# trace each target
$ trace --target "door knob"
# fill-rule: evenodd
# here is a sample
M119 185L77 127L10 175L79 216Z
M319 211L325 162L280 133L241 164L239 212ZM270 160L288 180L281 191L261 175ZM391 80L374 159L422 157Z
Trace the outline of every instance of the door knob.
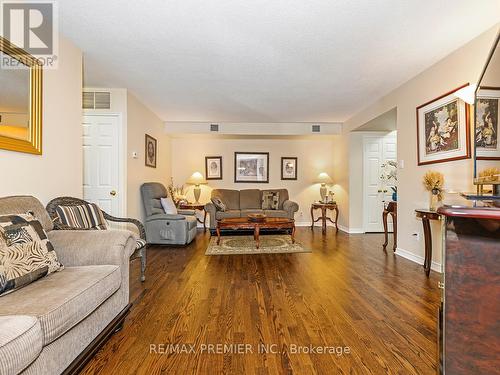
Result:
M383 190L384 193L387 193L387 190Z
M112 196L116 196L117 192L115 190L111 190L113 191L110 191L110 195Z
M381 193L383 191L380 189L378 189L378 193Z

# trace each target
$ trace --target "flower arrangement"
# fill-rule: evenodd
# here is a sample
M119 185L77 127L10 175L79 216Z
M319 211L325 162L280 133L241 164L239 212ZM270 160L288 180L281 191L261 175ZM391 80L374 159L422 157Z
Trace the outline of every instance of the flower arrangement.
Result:
M186 197L184 193L184 186L176 186L174 185L173 176L170 183L167 188L168 192L170 196L173 200L176 205L185 201L187 202Z
M444 184L444 176L442 173L434 171L427 171L423 178L423 184L426 190L430 192L430 209L435 211L438 202L443 201L444 192L443 188Z
M393 200L397 200L397 171L398 165L396 161L389 160L381 165L382 172L380 178L385 188L385 186L393 180L393 186L390 187L393 191Z

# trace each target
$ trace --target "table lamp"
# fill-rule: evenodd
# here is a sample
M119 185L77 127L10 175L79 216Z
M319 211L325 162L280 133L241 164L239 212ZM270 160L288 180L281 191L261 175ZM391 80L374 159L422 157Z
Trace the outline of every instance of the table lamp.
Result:
M327 190L326 184L332 184L333 182L332 178L325 172L323 172L318 175L316 182L321 184L320 191L321 198L321 202L326 202Z
M191 185L195 185L194 189L193 191L195 200L197 204L199 203L199 199L201 194L201 190L200 185L203 184L207 184L207 182L203 176L200 172L195 172L191 176L186 183Z

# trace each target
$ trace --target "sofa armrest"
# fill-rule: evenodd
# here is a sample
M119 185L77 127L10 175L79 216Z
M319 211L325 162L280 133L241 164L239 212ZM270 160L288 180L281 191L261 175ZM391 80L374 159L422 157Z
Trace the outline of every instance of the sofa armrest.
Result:
M157 215L153 215L146 218L146 222L150 222L160 220L184 220L186 219L185 216L184 216L180 214L155 214Z
M283 203L283 210L287 211L292 218L293 218L293 214L298 211L299 207L299 206L296 202L289 200L285 200Z
M48 237L53 245L59 260L63 265L68 266L105 265L115 265L120 266L127 265L130 257L134 251L136 246L136 239L132 232L124 230L91 230L82 231L78 230L70 231L65 231L53 230L48 233Z
M207 202L209 203L206 203L204 208L207 213L212 214L212 212L215 216L216 209L215 205L211 202Z

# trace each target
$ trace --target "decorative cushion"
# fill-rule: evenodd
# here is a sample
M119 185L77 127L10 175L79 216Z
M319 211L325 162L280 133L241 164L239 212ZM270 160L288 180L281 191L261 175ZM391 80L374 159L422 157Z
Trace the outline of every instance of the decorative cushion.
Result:
M38 357L42 350L43 342L43 336L40 324L36 317L23 315L7 315L5 316L0 316L0 374L18 374Z
M279 191L263 191L262 196L262 209L265 210L277 210L279 207L279 199L280 195Z
M166 214L174 214L174 215L178 214L178 212L174 202L172 198L171 197L167 197L165 198L160 198L161 204Z
M136 238L136 250L140 249L145 246L146 246L147 243L146 240L140 238Z
M107 229L107 224L102 212L96 204L90 203L77 205L61 205L56 208L56 212L59 222L64 225L73 229L82 229L105 230Z
M215 206L217 211L221 211L222 212L226 211L227 207L226 206L222 201L221 199L217 197L215 197L211 198L211 200L214 205Z
M31 214L13 215L0 216L0 296L13 291L49 274L63 269L62 264L58 261L56 253L45 232L40 222Z

